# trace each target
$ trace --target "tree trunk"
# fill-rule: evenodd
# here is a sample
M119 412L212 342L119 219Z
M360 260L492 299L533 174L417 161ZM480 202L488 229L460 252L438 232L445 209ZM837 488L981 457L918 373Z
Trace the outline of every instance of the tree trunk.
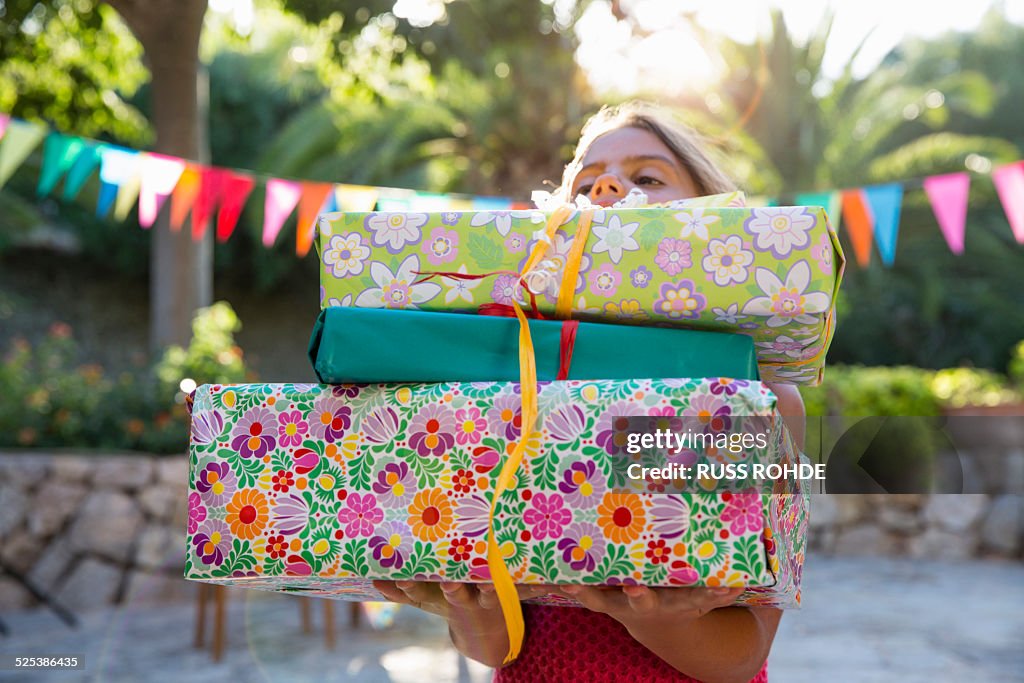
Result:
M208 86L205 76L200 73L199 41L208 0L109 0L110 4L118 11L143 46L152 78L152 119L156 133L155 151L199 162L208 162L209 156L206 133L206 105ZM150 348L155 355L170 345L187 345L191 338L191 321L197 309L212 304L212 236L210 231L199 241L193 240L189 228L174 234L170 229L166 210L153 226L150 256Z

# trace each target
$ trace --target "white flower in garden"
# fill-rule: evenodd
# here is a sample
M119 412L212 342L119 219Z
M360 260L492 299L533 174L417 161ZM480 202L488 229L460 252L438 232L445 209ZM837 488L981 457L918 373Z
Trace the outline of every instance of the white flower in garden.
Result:
M346 235L332 235L323 254L323 263L328 266L334 278L342 278L359 275L363 272L365 260L370 257L370 249L362 244L362 236L358 233L351 233Z
M680 238L686 239L692 235L706 241L710 239L708 226L719 220L719 217L714 215L708 216L703 216L703 209L696 208L689 212L679 212L672 216L683 224L680 231Z
M598 237L598 241L594 245L592 249L594 253L608 252L610 258L613 263L620 263L624 251L635 251L639 249L639 245L633 237L633 235L639 227L639 222L623 224L619 215L613 214L606 224L594 224L591 229L592 233Z
M483 279L468 280L446 277L442 277L441 279L445 286L449 288L445 295L445 303L449 304L457 300L463 300L470 303L474 302L472 290L479 286ZM463 274L467 273L466 264L462 264L456 272Z
M481 211L474 214L471 220L471 227L481 227L493 223L501 236L505 237L509 234L514 219L529 219L531 223L542 223L545 219L544 214L538 211L517 210L515 211Z
M421 238L421 228L428 220L429 216L425 213L386 213L382 212L370 214L366 219L366 227L372 234L371 243L376 246L387 246L388 251L393 254L399 254L407 244L417 244Z
M728 324L736 324L741 320L745 319L747 316L739 314L738 303L734 303L725 309L719 307L715 307L711 310L715 315L715 321L724 322Z
M417 304L421 304L437 296L441 290L441 286L432 282L415 283L419 276L415 273L420 270L419 256L414 254L407 257L400 265L397 272L393 273L382 263L375 261L371 263L370 274L376 286L363 291L355 300L355 306L363 308L417 308Z
M706 254L702 261L702 266L705 271L713 276L716 285L724 286L733 283L739 284L747 281L749 274L748 268L754 261L754 253L744 249L740 236L732 235L724 240L714 239L709 242Z
M816 225L816 217L806 212L806 207L766 207L752 209L752 215L744 222L744 229L754 236L754 248L760 251L769 251L777 258L785 258L795 249L803 249L810 245L809 231Z
M812 314L824 314L832 303L830 297L822 292L806 292L810 279L810 269L806 261L801 260L794 265L786 275L785 282L781 281L771 270L761 267L755 269L755 279L764 295L750 300L743 306L742 313L758 316L769 316L766 324L770 327L779 327L795 322L805 325L813 325L819 321Z

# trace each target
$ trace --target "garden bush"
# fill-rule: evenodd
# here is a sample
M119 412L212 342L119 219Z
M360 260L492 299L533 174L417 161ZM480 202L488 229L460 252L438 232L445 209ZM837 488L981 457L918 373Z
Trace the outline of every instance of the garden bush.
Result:
M133 450L161 453L182 453L188 448L188 417L184 404L183 379L199 384L211 382L228 383L255 379L247 373L241 349L235 344L234 335L241 326L229 304L219 303L198 312L193 324L193 338L188 348L172 347L154 364L138 364L114 374L95 364L81 364L71 328L63 323L54 324L35 349L23 340L15 340L0 364L0 447L67 448Z

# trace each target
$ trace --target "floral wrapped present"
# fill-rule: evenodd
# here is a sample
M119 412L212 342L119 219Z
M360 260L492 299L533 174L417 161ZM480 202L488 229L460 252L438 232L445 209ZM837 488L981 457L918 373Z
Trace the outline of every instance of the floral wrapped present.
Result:
M486 543L499 464L521 429L518 383L472 383L345 385L203 385L195 394L192 420L186 578L278 590L302 590L341 598L376 599L371 579L490 581L492 577ZM795 460L795 450L775 408L776 397L760 382L719 378L691 380L561 381L540 383L537 430L528 436L526 458L492 513L499 559L518 583L678 586L748 586L742 602L789 607L798 602L807 508L806 495L791 482L776 485L777 495L758 492L709 492L698 486L688 493L629 492L624 468L615 466L621 445L616 424L627 416L666 418L674 414L721 422L744 415L763 417L771 432L764 446L737 453L709 450L707 457L719 462L785 462Z
M509 304L515 299L527 300L519 285L520 275L537 297L539 310L544 316L653 326L668 325L752 335L765 381L814 384L820 381L825 355L835 326L834 301L844 264L841 248L822 207L717 208L674 203L667 208L579 209L556 211L490 211L427 213L336 213L323 215L318 222L322 307L343 306L475 313L481 304Z
M321 310L310 341L309 354L318 378L324 383L371 382L512 381L519 379L517 340L519 324L515 318L438 313L427 317L412 311L333 307ZM539 380L570 379L621 379L656 376L685 377L730 377L738 379L758 379L753 343L748 336L724 333L531 319L529 326L536 354L537 376ZM366 344L367 339L377 339L378 343Z

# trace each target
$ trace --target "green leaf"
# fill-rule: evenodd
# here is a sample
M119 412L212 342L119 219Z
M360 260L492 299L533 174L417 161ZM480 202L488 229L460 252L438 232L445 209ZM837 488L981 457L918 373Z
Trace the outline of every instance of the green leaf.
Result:
M546 581L553 583L557 580L559 574L556 561L556 545L554 541L545 541L536 544L534 554L530 561L529 570L535 573Z
M470 233L467 243L468 251L479 267L485 271L499 268L503 262L504 250L494 233L484 234L480 232Z
M368 546L365 539L361 540L353 539L344 544L344 550L341 557L340 568L345 571L351 572L358 576L369 576L369 566L366 557Z
M430 487L436 485L437 479L444 468L444 462L439 458L432 456L422 456L414 455L407 460L416 476L418 485L422 488Z

